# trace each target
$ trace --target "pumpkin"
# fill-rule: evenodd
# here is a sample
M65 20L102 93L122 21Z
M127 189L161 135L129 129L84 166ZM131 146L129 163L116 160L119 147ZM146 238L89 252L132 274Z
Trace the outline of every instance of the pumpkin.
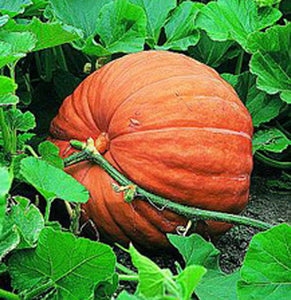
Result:
M163 51L145 51L122 57L109 63L86 78L71 96L67 97L61 107L58 114L52 122L50 130L53 142L61 148L61 155L65 157L73 151L68 149L70 140L75 139L85 142L89 136L96 140L97 148L112 165L128 178L146 190L184 205L211 210L233 213L240 213L248 201L250 175L252 168L252 158L251 141L253 129L250 115L231 86L226 82L211 68L191 58L180 54ZM178 226L186 226L187 220L166 209L159 209L148 202L137 198L131 203L125 203L122 193L115 192L112 186L114 180L97 165L90 162L84 162L70 167L65 170L89 189L91 198L83 207L87 217L93 220L101 234L112 241L127 243L131 240L136 246L161 248L169 246L165 233L175 232ZM196 228L214 236L226 231L231 225L222 222L204 221Z

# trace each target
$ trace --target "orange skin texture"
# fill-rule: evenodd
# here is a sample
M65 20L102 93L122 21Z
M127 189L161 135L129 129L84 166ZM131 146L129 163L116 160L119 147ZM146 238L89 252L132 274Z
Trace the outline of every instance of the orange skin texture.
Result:
M248 200L250 176L252 168L252 156L251 141L253 129L250 115L231 86L221 78L215 70L195 60L180 54L163 51L146 51L125 56L106 65L85 79L70 97L66 98L57 115L50 125L51 139L61 150L61 155L65 157L72 153L72 149L68 150L70 139L76 139L84 142L92 136L98 149L111 164L134 183L151 192L185 205L211 210L233 213L238 213L243 210ZM87 187L92 198L83 206L87 216L94 221L100 233L111 240L127 244L130 240L137 246L148 248L163 248L169 245L165 234L176 231L177 226L186 226L187 220L166 209L160 210L146 201L137 199L129 204L124 201L123 194L114 191L111 184L115 182L102 168L89 162L84 162L67 168L66 171ZM199 224L197 230L211 236L220 235L232 226L221 222L207 221Z

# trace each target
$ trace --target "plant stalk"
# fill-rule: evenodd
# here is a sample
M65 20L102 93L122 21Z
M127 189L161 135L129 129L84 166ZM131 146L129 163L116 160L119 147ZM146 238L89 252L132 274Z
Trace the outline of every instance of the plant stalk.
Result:
M264 230L272 228L272 225L258 220L238 215L200 209L182 205L151 193L137 186L118 171L91 145L82 143L77 141L72 141L71 145L76 148L84 150L77 154L73 154L76 159L75 162L73 157L65 158L65 166L71 165L87 159L99 165L103 169L118 183L122 186L136 186L136 194L156 205L162 209L166 208L189 219L196 220L210 220L226 222L239 225L245 225L255 227Z
M21 299L18 295L8 291L1 289L0 290L0 297L1 299L14 300L19 300Z
M119 275L121 274L118 275L119 281L138 281L139 279L138 275Z
M286 162L278 161L274 159L270 158L259 152L257 152L256 151L255 156L258 160L259 161L267 165L275 168L282 169L286 170L291 169L291 162Z
M128 275L135 275L137 274L133 271L129 269L123 265L119 263L116 263L116 268L120 271Z
M235 75L239 75L241 72L243 61L244 55L244 51L242 50L238 57L235 70Z

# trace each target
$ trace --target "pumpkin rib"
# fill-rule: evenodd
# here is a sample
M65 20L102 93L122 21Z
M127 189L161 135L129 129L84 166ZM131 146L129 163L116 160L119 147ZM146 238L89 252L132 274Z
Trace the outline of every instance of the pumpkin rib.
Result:
M129 101L130 101L132 97L133 97L144 89L148 88L153 85L159 84L165 82L163 81L168 81L174 79L181 78L181 79L193 77L198 78L206 78L207 76L196 75L194 74L191 74L187 75L176 75L158 80L150 83L150 84L143 86L130 95L126 98L117 106L112 114L107 127L109 129L107 129L109 132L110 125L114 116L118 110L119 109ZM219 82L220 84L220 81L216 79L210 78L210 80Z
M247 139L251 141L252 137L246 133L233 130L219 128L209 127L198 127L191 126L187 127L173 127L157 128L144 130L142 131L130 132L118 135L112 138L111 136L110 141L110 142L124 136L133 135L143 134L159 132L171 131L182 130L193 130L210 131L214 133L224 134L231 135L235 135L246 138Z

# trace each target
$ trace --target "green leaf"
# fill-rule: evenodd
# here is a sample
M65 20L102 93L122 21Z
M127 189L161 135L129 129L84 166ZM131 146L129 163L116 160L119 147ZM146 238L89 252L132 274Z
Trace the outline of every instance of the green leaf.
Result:
M180 286L181 288L181 294L183 296L179 299L183 300L187 300L192 299L192 295L194 291L204 275L207 271L204 267L195 265L191 265L187 267L177 276L176 281Z
M98 17L101 9L104 5L109 3L113 0L82 0L84 1L76 0L50 0L54 13L57 19L61 20L65 24L67 24L82 30L84 34L84 38L87 38L96 34L96 30L98 21Z
M268 122L278 116L284 104L279 97L275 96L271 96L262 91L257 89L256 84L256 80L255 76L248 72L245 72L238 76L232 75L235 79L235 83L230 77L226 78L226 73L223 77L232 84L238 94L240 98L245 104L249 111L252 117L253 125L257 127L262 124Z
M257 84L258 88L265 91L270 94L274 94L279 93L282 100L290 104L291 102L291 74L290 59L291 51L290 53L291 45L291 23L289 23L283 27L278 25L271 28L262 33L257 33L253 34L249 37L248 44L249 48L254 52L255 52L251 59L250 65L250 69L252 73L258 76Z
M198 43L195 47L190 47L189 52L190 56L212 67L217 67L229 59L236 57L240 53L240 49L238 49L233 41L226 41L222 42L211 40L205 32L206 31L202 31L200 35L200 39Z
M94 299L99 300L108 300L113 299L112 297L118 287L118 274L116 273L115 272L110 280L108 279L105 281L98 283L97 287L96 285L95 288L94 295Z
M5 106L14 104L18 103L18 97L12 94L16 89L17 88L17 84L11 78L4 76L0 76L0 106Z
M220 252L209 242L207 242L200 236L196 234L186 237L176 235L168 234L168 237L170 241L179 251L185 260L186 266L199 265L207 268L207 272L199 283L195 291L200 300L236 300L236 283L239 278L239 276L237 272L230 274L223 273L220 269L218 260ZM212 288L215 287L215 290Z
M0 167L0 235L2 230L4 219L6 207L6 196L9 191L11 187L12 181L12 177L9 173L8 169L4 167Z
M238 295L241 300L247 299L266 300L289 299L291 292L291 251L290 247L291 243L291 226L286 224L281 224L267 231L255 235L251 241L241 270L241 274L242 280L238 282Z
M1 275L7 272L8 271L8 267L3 263L0 263L0 275Z
M42 23L38 18L33 18L29 23L25 24L17 24L14 20L10 20L5 26L4 29L10 32L15 32L13 31L22 32L28 32L32 33L36 37L37 41L33 51L36 51L44 49L71 42L76 40L80 38L78 34L74 28L57 23L56 22L52 23Z
M199 3L188 2L184 2L176 8L171 17L165 26L165 31L167 40L163 46L158 46L154 48L161 49L165 49L182 50L180 51L187 50L189 46L193 46L196 45L200 37L199 32L195 27L194 20L203 5Z
M268 6L272 6L280 3L282 1L280 0L255 0L256 2L259 6L260 7Z
M136 290L137 295L141 295L147 297L162 297L165 292L165 273L152 261L148 258L142 255L131 245L130 248L130 253L132 261L134 265L138 270L139 282L138 280L137 292Z
M41 231L38 244L36 249L14 253L8 260L8 265L12 280L12 286L20 292L27 290L31 291L49 282L52 284L46 288L53 288L54 295L54 299L92 299L95 285L113 276L116 260L114 253L109 246L83 238L76 238L73 234L55 231L50 228L45 228Z
M146 16L142 8L136 5L131 4L128 0L117 0L104 6L101 10L97 25L97 32L101 38L101 43L109 53L126 52L135 52L143 50L146 32Z
M25 7L30 6L28 5L32 4L31 0L1 0L0 3L0 12L3 14L7 14L12 17L16 15L24 12Z
M13 226L6 218L3 223L2 233L1 231L0 234L0 261L10 252L16 248L20 242L20 237L18 233L17 232L16 226Z
M158 44L159 37L160 35L161 29L164 25L168 16L169 12L176 7L176 0L166 0L168 1L162 0L130 0L131 3L141 6L146 13L147 21L146 29L147 33L147 41L151 47Z
M0 19L0 27L1 27L7 23L9 19L9 16L7 15L3 15L5 16L1 16Z
M254 0L218 0L217 2L211 1L201 11L196 20L196 25L207 32L211 39L220 41L233 40L237 42L245 49L247 49L247 38L249 34L256 32L273 24L282 16L279 10L269 7L258 9Z
M35 35L29 32L18 32L0 31L0 41L7 43L11 45L11 50L12 54L21 54L30 52L35 46L36 40L37 42Z
M289 145L291 145L291 141L287 138L285 134L278 129L276 128L272 128L265 130L261 130L255 133L253 139L253 154L257 151L269 151L277 153L279 153L288 148Z
M36 124L34 115L30 112L26 111L28 112L23 113L18 109L10 109L5 112L5 117L7 122L12 130L15 130L25 132L34 128L35 128Z
M28 199L21 197L14 197L14 200L19 204L11 206L11 211L9 215L8 214L9 221L17 227L17 231L20 236L20 242L16 249L30 248L35 246L39 236L40 232L44 227L44 220L42 215L38 208L34 205L30 203Z
M129 294L128 292L124 290L124 291L121 292L118 297L117 300L145 300L145 298L134 295ZM147 299L149 300L149 298Z
M19 102L19 98L15 95L11 94L8 94L4 95L0 95L0 106L5 106L14 105L18 103Z
M38 146L38 151L41 156L41 158L53 166L59 168L59 169L63 169L64 168L64 164L63 161L59 155L59 148L55 145L52 143L48 141L45 141Z
M199 265L203 266L207 268L218 268L218 258L220 251L215 248L212 243L206 241L200 236L196 234L192 234L191 236L187 237L182 237L177 235L169 234L168 233L168 237L171 243L178 249L180 253L183 257L187 266L194 265Z
M77 181L72 177L61 170L52 166L45 161L32 157L22 159L21 164L21 173L25 179L41 193L47 200L51 200L55 198L59 198L68 201L72 202L83 203L87 202L89 198L89 194L87 190Z
M4 76L0 76L0 95L4 95L9 93L13 93L16 89L17 88L17 84L14 81L14 80L8 77Z

